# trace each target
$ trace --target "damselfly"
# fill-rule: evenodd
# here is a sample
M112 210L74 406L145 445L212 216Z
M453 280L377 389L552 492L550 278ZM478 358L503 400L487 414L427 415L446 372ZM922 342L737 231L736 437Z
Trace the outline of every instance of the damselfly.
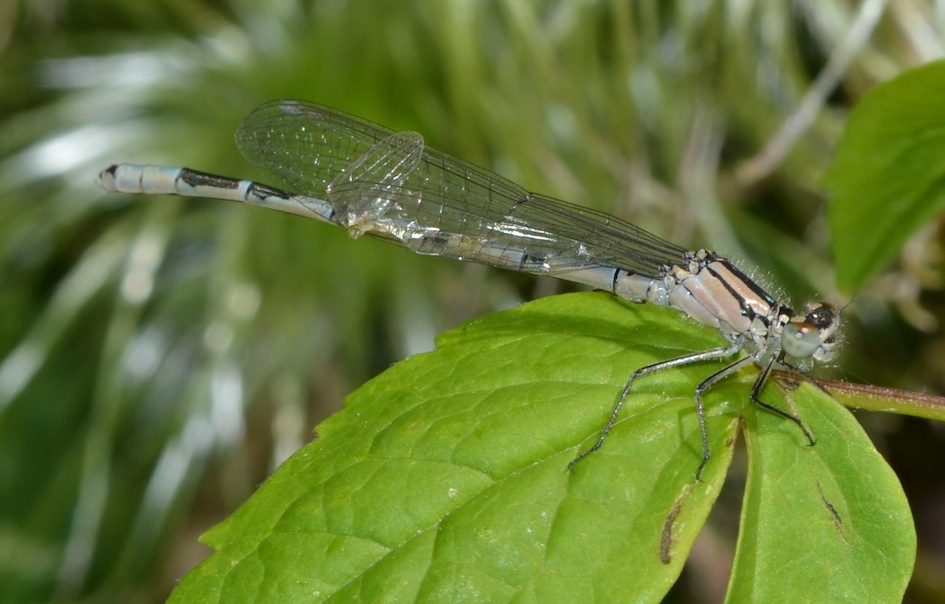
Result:
M613 216L529 192L509 180L425 146L422 136L415 132L395 132L362 119L320 105L288 100L265 104L253 111L236 131L236 142L246 159L285 182L289 190L186 169L134 164L116 164L100 173L100 183L108 192L174 194L244 202L341 225L354 237L367 234L397 242L418 253L446 257L591 285L627 299L673 307L702 324L718 329L728 344L642 367L631 374L595 444L571 461L571 466L602 445L638 377L666 368L731 357L744 350L746 354L706 378L694 390L704 454L696 474L699 478L710 457L703 399L705 390L752 362L762 368L749 396L754 403L797 424L812 445L815 439L800 419L761 400L760 393L774 366L803 372L815 361L829 360L835 353L840 312L828 302L809 303L800 314L783 305L725 258L706 249L687 250Z

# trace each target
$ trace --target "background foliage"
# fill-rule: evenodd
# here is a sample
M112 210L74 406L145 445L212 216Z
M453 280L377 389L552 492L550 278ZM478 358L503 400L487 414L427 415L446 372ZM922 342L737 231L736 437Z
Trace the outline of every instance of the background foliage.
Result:
M218 203L105 195L92 184L97 171L118 160L178 164L240 176L257 176L236 153L231 133L249 109L274 98L301 98L333 105L396 128L418 130L436 147L502 173L535 190L616 213L683 245L706 245L743 260L797 303L811 295L844 301L833 288L821 180L851 106L874 85L943 54L943 21L934 4L917 1L750 3L501 2L173 1L46 2L0 3L0 452L0 584L5 601L94 599L157 600L206 552L195 537L238 505L352 389L396 360L430 347L434 334L465 319L564 288L555 282L424 258L306 221ZM941 227L936 220L914 237L884 273L857 291L847 315L845 350L834 374L866 383L942 391ZM918 420L863 414L862 420L903 481L916 518L920 552L910 599L945 598L942 465L945 439L940 428ZM696 594L714 602L726 581L738 494L723 491L712 529L698 543L687 572Z

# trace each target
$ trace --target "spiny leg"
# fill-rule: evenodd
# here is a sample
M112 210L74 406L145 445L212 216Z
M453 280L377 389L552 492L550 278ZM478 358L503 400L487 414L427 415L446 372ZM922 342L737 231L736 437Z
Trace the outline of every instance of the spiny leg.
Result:
M701 475L709 460L710 456L707 427L703 401L702 397L704 393L718 382L747 365L756 361L756 355L741 358L723 368L702 381L696 388L695 395L703 449L703 457L696 473L696 481L700 480Z
M767 381L774 364L776 358L772 357L766 364L753 386L750 395L750 400L756 405L791 421L799 427L809 441L809 445L812 446L816 443L816 440L811 432L801 419L789 413L761 400L760 393L764 385Z
M629 378L608 420L594 445L581 453L568 463L569 470L578 462L593 452L600 449L609 432L614 425L625 401L628 397L634 382L637 378L661 370L704 361L713 360L729 357L738 352L741 348L734 344L729 346L716 348L705 351L690 354L645 366L636 370ZM704 424L703 426L703 439L706 440ZM702 402L698 402L700 410Z

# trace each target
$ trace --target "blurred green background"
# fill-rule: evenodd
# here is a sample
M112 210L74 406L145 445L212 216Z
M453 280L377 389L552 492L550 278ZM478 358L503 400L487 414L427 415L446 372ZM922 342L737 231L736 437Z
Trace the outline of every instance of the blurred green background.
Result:
M341 406L344 395L400 358L432 348L434 334L463 320L571 287L550 281L410 254L378 241L351 241L341 229L261 210L212 201L106 195L93 184L100 169L119 161L180 165L242 177L261 177L238 156L231 133L250 110L269 99L299 98L331 105L398 129L418 130L433 146L512 178L530 189L615 213L680 244L711 247L743 261L749 272L799 304L812 295L848 302L845 349L837 366L821 375L939 393L945 388L941 224L932 224L910 242L897 262L861 292L834 291L821 179L849 111L868 89L904 70L944 56L945 14L938 3L918 1L678 2L565 1L471 2L176 0L0 0L0 601L161 601L183 574L209 552L196 537L236 508L282 460L310 438L316 423ZM875 442L902 478L916 517L921 551L909 601L945 601L945 433L942 426L908 418L860 414ZM716 521L697 546L673 599L716 602L723 592L735 537L738 491L720 501Z

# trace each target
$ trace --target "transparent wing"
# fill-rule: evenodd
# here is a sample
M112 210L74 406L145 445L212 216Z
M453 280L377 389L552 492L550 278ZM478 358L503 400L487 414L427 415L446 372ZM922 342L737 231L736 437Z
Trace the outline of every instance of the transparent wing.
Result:
M686 250L631 224L604 213L531 193L509 180L424 145L421 135L411 132L397 133L368 121L325 107L298 101L276 101L255 109L236 132L237 145L246 159L284 182L293 192L330 201L336 215L333 219L356 234L360 232L395 238L415 251L536 273L555 274L573 270L602 267L619 269L657 278L663 266L683 263Z

